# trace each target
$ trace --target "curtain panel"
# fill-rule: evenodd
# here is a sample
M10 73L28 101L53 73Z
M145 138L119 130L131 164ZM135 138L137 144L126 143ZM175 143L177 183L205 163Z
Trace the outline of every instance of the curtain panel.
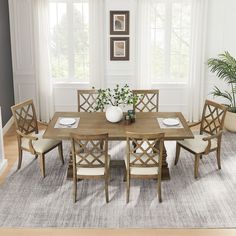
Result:
M48 122L52 117L54 112L53 91L51 75L50 61L49 50L49 8L49 0L32 0L33 7L34 13L33 11L34 17L34 37L35 41L34 45L35 49L34 51L35 55L36 87L37 91L38 109L39 112L38 117L41 121Z
M191 32L190 53L189 57L190 59L189 66L185 68L188 71L187 88L186 94L188 94L187 109L186 116L187 120L191 122L200 120L201 116L202 108L204 101L204 87L205 65L205 47L206 37L207 15L208 0L185 0L191 4ZM137 68L138 88L153 88L151 67L152 57L151 53L153 49L151 47L151 26L152 22L151 15L151 9L155 3L163 3L163 0L137 0L138 17L137 18L138 22L136 27L137 35L137 44L136 48L137 54ZM165 83L165 86L168 87L168 82L163 81L160 83ZM154 88L158 88L158 83L156 83ZM173 0L166 0L170 4Z
M39 115L39 119L46 122L50 121L55 111L54 95L53 90L53 82L51 74L50 53L50 32L49 9L50 0L32 0L34 19L34 47L35 57L36 77L37 99ZM89 49L89 83L85 85L83 82L83 87L91 88L93 86L99 88L103 86L104 76L104 27L103 29L104 21L104 0L89 0L89 43L88 41Z
M207 18L208 0L193 0L192 9L192 21L191 42L190 65L188 87L188 94L189 92L188 99L189 97L188 104L188 120L191 122L195 122L200 120L203 106L204 102L204 90L205 68L206 59L205 52L206 40L207 22Z

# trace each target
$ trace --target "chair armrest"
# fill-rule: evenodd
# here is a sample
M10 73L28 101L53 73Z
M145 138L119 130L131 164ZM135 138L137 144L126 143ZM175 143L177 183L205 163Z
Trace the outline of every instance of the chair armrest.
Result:
M189 128L196 126L202 123L201 122L200 120L199 122L189 125Z
M37 120L38 124L45 125L43 126L48 126L48 123L41 121L38 120L38 122Z
M211 146L211 140L214 139L218 138L222 135L223 131L222 130L220 131L214 135L208 136L209 137L205 137L201 140L209 142L208 143L208 144L204 152L204 154L208 154L210 152Z
M214 135L213 135L206 137L203 138L204 141L209 141L209 140L217 138L221 135L222 135L223 131L222 130L220 131Z
M29 141L29 149L32 154L35 154L36 152L33 146L32 141L34 140L38 140L38 138L28 134L29 135L27 135L23 133L18 130L17 131L16 130L17 134L20 138L20 146L21 144L21 138L27 138Z

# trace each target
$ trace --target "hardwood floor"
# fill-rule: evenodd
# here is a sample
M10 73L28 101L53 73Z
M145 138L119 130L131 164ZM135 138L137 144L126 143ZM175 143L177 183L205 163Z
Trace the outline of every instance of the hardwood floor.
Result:
M79 229L45 228L19 228L0 228L0 235L5 236L29 236L33 235L40 236L42 235L47 236L60 236L69 235L73 236L77 235L86 236L90 236L94 235L99 236L121 236L119 235L126 236L133 236L131 235L139 236L143 235L154 236L212 236L236 236L236 229L122 229L118 230L114 229ZM12 126L4 137L4 142L5 156L8 161L8 165L5 171L0 177L0 184L3 183L9 171L17 160L17 141L14 128ZM41 129L44 127L40 127Z

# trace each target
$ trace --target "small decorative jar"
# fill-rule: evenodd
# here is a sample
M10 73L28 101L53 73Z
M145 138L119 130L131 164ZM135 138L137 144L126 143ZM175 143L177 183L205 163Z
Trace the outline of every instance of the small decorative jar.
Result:
M125 115L125 123L126 125L130 125L131 124L131 120L129 115Z
M135 111L133 110L128 110L128 114L131 120L131 123L134 123L135 121L136 116L135 115Z

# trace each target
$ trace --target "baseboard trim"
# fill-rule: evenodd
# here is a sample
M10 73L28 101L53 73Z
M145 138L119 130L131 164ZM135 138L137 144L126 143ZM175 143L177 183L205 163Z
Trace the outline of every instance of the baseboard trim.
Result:
M2 175L2 174L6 168L7 166L8 161L5 159L3 159L0 163L0 175Z
M3 137L5 135L12 125L13 125L14 121L13 117L11 117L8 121L3 128Z

